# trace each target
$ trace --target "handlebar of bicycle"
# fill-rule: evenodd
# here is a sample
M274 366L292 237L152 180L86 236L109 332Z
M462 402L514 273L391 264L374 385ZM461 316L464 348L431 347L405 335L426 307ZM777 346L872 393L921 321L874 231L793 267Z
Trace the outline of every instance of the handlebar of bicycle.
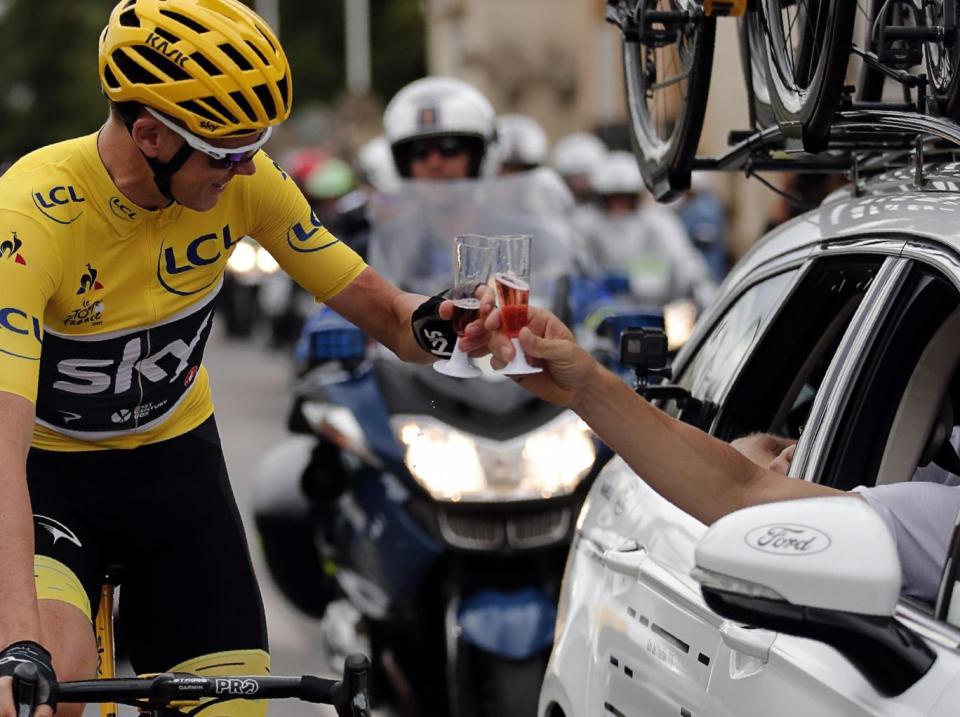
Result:
M276 676L244 676L204 677L180 673L164 673L150 677L60 682L57 688L58 703L100 703L104 702L133 703L140 707L164 708L175 702L212 698L217 701L237 699L271 699L294 698L309 702L333 705L340 717L370 717L370 707L368 694L370 662L366 655L354 654L346 658L342 681L309 676L294 677ZM20 664L15 672L17 702L22 696L33 695L37 676L34 665Z

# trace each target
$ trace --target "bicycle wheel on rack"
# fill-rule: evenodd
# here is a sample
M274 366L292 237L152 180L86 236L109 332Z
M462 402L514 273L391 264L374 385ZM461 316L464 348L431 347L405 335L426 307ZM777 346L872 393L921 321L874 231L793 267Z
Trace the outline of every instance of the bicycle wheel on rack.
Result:
M640 0L634 6L632 14L636 21L630 31L624 28L623 54L627 101L630 117L631 132L645 184L658 200L665 201L689 188L691 167L700 138L709 88L715 33L715 18L706 16L699 2L691 0Z
M941 114L956 121L960 121L960 40L957 36L958 0L915 0L923 9L925 25L929 28L943 28L944 34L941 39L924 43L924 48L928 76Z
M761 34L754 46L761 45L765 48L767 87L772 108L779 124L789 133L793 129L801 134L806 151L821 151L826 145L833 116L839 104L850 52L856 6L854 0L756 0L750 11L758 15L747 23L748 32Z

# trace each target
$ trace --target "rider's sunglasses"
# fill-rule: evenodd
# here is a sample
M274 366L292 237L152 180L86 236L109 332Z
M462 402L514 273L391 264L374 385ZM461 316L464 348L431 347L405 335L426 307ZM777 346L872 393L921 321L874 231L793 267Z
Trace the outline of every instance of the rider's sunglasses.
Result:
M224 148L215 146L194 135L165 116L149 107L145 107L146 111L172 131L182 138L192 149L206 155L212 168L219 169L233 170L240 165L251 160L268 140L272 133L272 127L268 127L253 143L235 148Z
M442 137L438 138L419 139L412 142L409 148L409 155L411 159L418 160L423 160L428 158L434 152L438 152L443 158L451 158L459 155L467 151L467 146L463 141L455 137Z

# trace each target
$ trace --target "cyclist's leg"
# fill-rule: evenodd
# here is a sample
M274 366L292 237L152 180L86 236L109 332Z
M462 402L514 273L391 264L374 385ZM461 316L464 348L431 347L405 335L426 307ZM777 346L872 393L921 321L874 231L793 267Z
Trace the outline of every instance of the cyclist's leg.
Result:
M43 599L39 603L43 642L50 648L53 658L53 664L58 680L65 681L71 680L92 679L96 676L97 666L97 647L90 620L85 613L72 604L56 599ZM57 708L57 717L79 717L83 710L83 704L65 704Z
M131 547L133 553L125 560L126 570L119 598L120 624L134 670L140 674L176 670L208 675L268 674L269 664L263 608L238 511L228 481L223 457L212 421L193 432L163 443L138 449L145 466L156 466L156 476L147 476L158 488L149 492L149 518L142 521L144 532ZM266 702L233 701L218 709L205 710L203 715L251 716L265 713Z

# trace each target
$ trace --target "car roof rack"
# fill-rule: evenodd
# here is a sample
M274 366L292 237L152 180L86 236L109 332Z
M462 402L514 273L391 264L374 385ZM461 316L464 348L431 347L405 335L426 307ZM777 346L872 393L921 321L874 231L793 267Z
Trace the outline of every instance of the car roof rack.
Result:
M859 174L876 172L913 165L921 166L925 159L924 145L933 151L960 152L960 126L945 118L909 112L880 109L853 109L839 112L833 123L827 147L824 151L814 154L804 152L799 135L778 125L755 131L736 131L729 134L729 148L725 153L710 157L696 157L691 169L714 171L743 171L748 174L770 171L788 171L804 173L834 173L855 170Z

